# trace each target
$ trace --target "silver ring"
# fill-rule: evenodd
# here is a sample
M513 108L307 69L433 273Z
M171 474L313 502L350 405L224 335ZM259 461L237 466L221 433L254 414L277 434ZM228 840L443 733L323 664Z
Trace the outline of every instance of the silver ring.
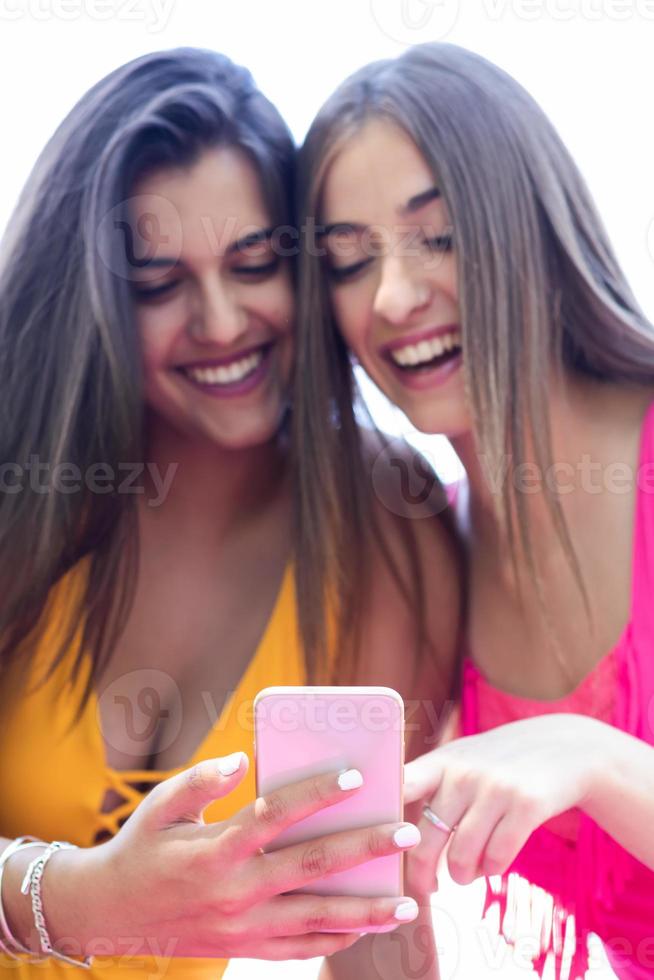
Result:
M430 807L431 806L425 804L423 807L423 814L435 828L449 834L453 833L454 828L449 826L449 825L438 817Z

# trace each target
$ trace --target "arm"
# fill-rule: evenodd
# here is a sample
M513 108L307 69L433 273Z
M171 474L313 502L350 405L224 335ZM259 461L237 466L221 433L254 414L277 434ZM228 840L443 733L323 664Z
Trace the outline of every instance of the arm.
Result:
M589 792L581 804L582 809L623 847L654 871L654 839L651 829L654 825L654 747L608 724L589 719L592 728L589 732L591 743L589 749L594 762Z
M451 705L449 701L452 678L457 667L457 650L461 615L460 562L457 545L441 519L435 515L410 520L425 581L427 641L433 649L421 651L419 667L412 679L412 653L415 643L415 626L411 612L380 552L374 555L374 576L364 626L358 683L390 686L402 694L406 707L406 754L408 760L424 754L437 745L444 716ZM367 935L349 949L331 956L323 964L319 980L396 980L419 976L421 980L440 980L432 923L430 893L435 887L420 894L407 890L418 903L422 911L416 920L389 933ZM380 504L377 512L399 570L405 576L409 573L398 530L399 518ZM405 808L405 819L418 823L422 808L419 803Z
M499 875L508 869L534 830L559 814L574 807L580 808L628 851L654 871L654 851L650 830L654 812L654 747L599 720L581 714L553 713L516 720L475 735L458 738L411 762L405 769L405 799L417 801L426 798L433 810L456 830L451 834L423 834L422 840L408 856L407 867L410 881L418 892L431 883L446 845L449 873L460 884L467 884L480 875Z

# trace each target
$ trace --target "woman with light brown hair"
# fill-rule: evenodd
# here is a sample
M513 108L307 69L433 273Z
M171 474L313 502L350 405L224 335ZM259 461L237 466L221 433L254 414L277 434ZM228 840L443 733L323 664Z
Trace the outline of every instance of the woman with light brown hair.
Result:
M422 842L407 862L416 892L429 890L444 846L451 874L460 884L487 875L487 907L499 902L505 937L518 941L514 915L538 900L523 879L552 896L536 932L535 966L542 972L549 952L561 971L564 931L577 932L571 977L582 978L587 965L586 936L597 932L620 978L651 976L651 925L654 920L654 611L654 497L654 331L630 291L582 178L550 122L522 86L482 57L454 46L428 43L362 69L346 80L320 110L307 135L300 162L300 219L304 226L296 419L306 442L323 445L326 429L351 425L350 379L354 359L421 432L447 434L466 468L467 480L452 495L468 555L467 612L457 737L407 766L406 797L423 801ZM325 493L323 536L347 509L336 442L330 455L303 458L301 485L317 510ZM341 957L363 963L367 951L360 943ZM432 593L438 593L438 564L434 561ZM336 956L327 975L339 976Z

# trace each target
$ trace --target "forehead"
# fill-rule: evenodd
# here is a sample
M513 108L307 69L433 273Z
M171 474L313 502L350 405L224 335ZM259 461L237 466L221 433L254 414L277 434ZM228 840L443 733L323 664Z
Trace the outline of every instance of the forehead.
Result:
M211 246L219 251L243 234L267 226L269 219L260 181L254 165L243 152L232 146L207 149L191 166L162 168L147 175L135 184L130 199L130 213L135 224L146 221L157 227L161 240L181 247L182 230L184 249L201 250Z
M394 215L413 197L422 193L435 185L434 175L413 141L400 127L388 120L372 119L345 142L328 168L323 186L322 203L322 218L327 223L348 222L366 224Z

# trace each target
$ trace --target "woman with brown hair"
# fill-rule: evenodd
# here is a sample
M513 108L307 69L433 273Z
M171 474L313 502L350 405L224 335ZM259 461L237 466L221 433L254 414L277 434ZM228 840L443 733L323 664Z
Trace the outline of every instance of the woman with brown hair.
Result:
M407 861L416 892L429 890L444 845L452 877L462 884L487 875L487 907L499 902L504 936L517 941L516 914L537 915L539 886L550 896L536 931L535 967L542 972L550 951L560 972L566 928L577 937L571 977L583 977L587 964L586 936L598 933L619 977L649 977L654 916L654 714L654 498L654 331L630 292L580 173L544 113L513 79L478 55L450 45L426 44L411 49L397 59L370 64L345 81L318 113L302 150L300 213L306 236L300 285L299 390L295 408L307 441L320 444L332 421L351 418L347 389L352 356L420 431L447 434L465 466L468 481L453 494L468 556L468 594L458 737L407 766L406 797L424 802L423 841ZM332 456L301 461L301 485L316 508L324 487L332 487L332 512L345 512L335 447ZM363 945L341 956L364 958ZM337 956L326 971L337 976ZM434 561L434 595L440 569Z
M0 536L3 558L0 638L0 973L56 978L74 962L98 976L221 977L229 957L302 958L342 951L373 925L392 928L417 918L413 900L287 894L330 872L414 846L419 836L413 825L379 825L265 853L263 847L288 825L357 791L363 777L354 771L304 780L255 801L254 774L248 770L252 701L262 687L329 680L392 685L409 698L412 663L423 683L446 689L457 626L458 590L449 537L436 519L427 545L413 542L411 527L372 502L356 524L358 580L333 583L323 626L332 643L303 643L298 630L289 396L294 355L293 178L295 150L285 124L245 70L213 51L185 48L145 55L117 69L87 92L56 131L36 163L3 240L0 267ZM443 603L420 614L408 588L434 547L452 572L443 583ZM350 674L334 673L335 648L348 652Z

